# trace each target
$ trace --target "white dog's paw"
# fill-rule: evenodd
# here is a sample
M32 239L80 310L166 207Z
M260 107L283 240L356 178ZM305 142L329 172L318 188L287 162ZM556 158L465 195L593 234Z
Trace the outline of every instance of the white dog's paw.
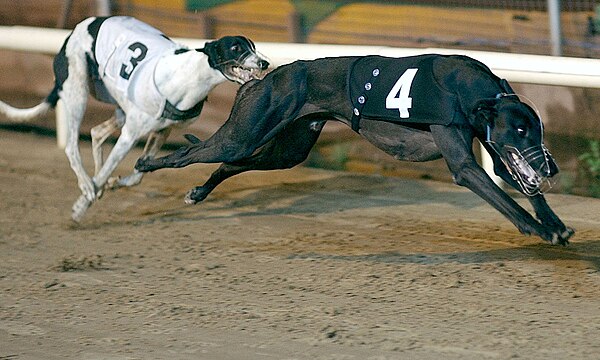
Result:
M135 172L125 177L118 176L109 178L105 186L105 189L110 190L115 190L122 187L129 187L137 185L141 182L144 174L139 172Z
M123 186L122 184L122 180L120 176L115 176L117 177L110 177L107 182L104 189L113 190L117 189Z
M97 196L96 192L96 188L91 178L86 178L84 179L79 179L79 183L78 184L81 191L83 195L90 203L94 201L95 200Z
M78 199L73 205L72 210L72 218L75 222L79 223L85 214L88 208L91 206L92 202L87 199L85 195L81 195Z

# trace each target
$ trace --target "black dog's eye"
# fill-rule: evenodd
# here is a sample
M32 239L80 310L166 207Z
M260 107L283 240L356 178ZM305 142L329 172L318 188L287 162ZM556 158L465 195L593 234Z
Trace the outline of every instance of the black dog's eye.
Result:
M525 127L519 126L516 130L518 135L522 137L524 137L526 135L527 131Z
M239 45L234 45L229 49L234 52L239 52L241 49Z

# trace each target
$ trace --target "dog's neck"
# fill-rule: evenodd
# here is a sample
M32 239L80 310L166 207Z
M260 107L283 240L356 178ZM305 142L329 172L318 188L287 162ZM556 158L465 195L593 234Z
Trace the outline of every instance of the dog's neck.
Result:
M225 81L226 79L221 72L209 66L208 57L206 54L192 50L186 52L177 54L171 54L164 57L158 62L154 75L155 79L155 83L159 91L172 104L179 110L186 110L194 106L206 98L209 92L217 85Z

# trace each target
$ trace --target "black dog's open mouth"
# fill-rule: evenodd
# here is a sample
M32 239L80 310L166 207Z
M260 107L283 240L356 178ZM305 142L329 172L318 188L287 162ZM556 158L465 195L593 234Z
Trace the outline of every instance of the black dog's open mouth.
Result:
M513 179L519 184L523 193L529 196L540 194L548 190L552 187L553 183L550 176L550 168L547 157L551 156L543 145L529 148L525 150L521 153L518 149L508 146L503 146L504 153L501 157ZM533 166L531 164L538 164Z

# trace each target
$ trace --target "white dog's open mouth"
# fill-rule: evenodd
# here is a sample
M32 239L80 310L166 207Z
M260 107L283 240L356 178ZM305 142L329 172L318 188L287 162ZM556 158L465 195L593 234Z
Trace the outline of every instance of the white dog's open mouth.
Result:
M261 80L269 71L268 67L269 63L266 57L253 53L249 53L248 55L239 59L233 60L222 64L222 72L228 79L236 82L242 85L252 80Z
M252 80L260 80L265 76L267 72L266 70L262 70L258 68L252 68L241 66L231 66L228 72L230 73L232 80L233 80L241 84L245 83Z

